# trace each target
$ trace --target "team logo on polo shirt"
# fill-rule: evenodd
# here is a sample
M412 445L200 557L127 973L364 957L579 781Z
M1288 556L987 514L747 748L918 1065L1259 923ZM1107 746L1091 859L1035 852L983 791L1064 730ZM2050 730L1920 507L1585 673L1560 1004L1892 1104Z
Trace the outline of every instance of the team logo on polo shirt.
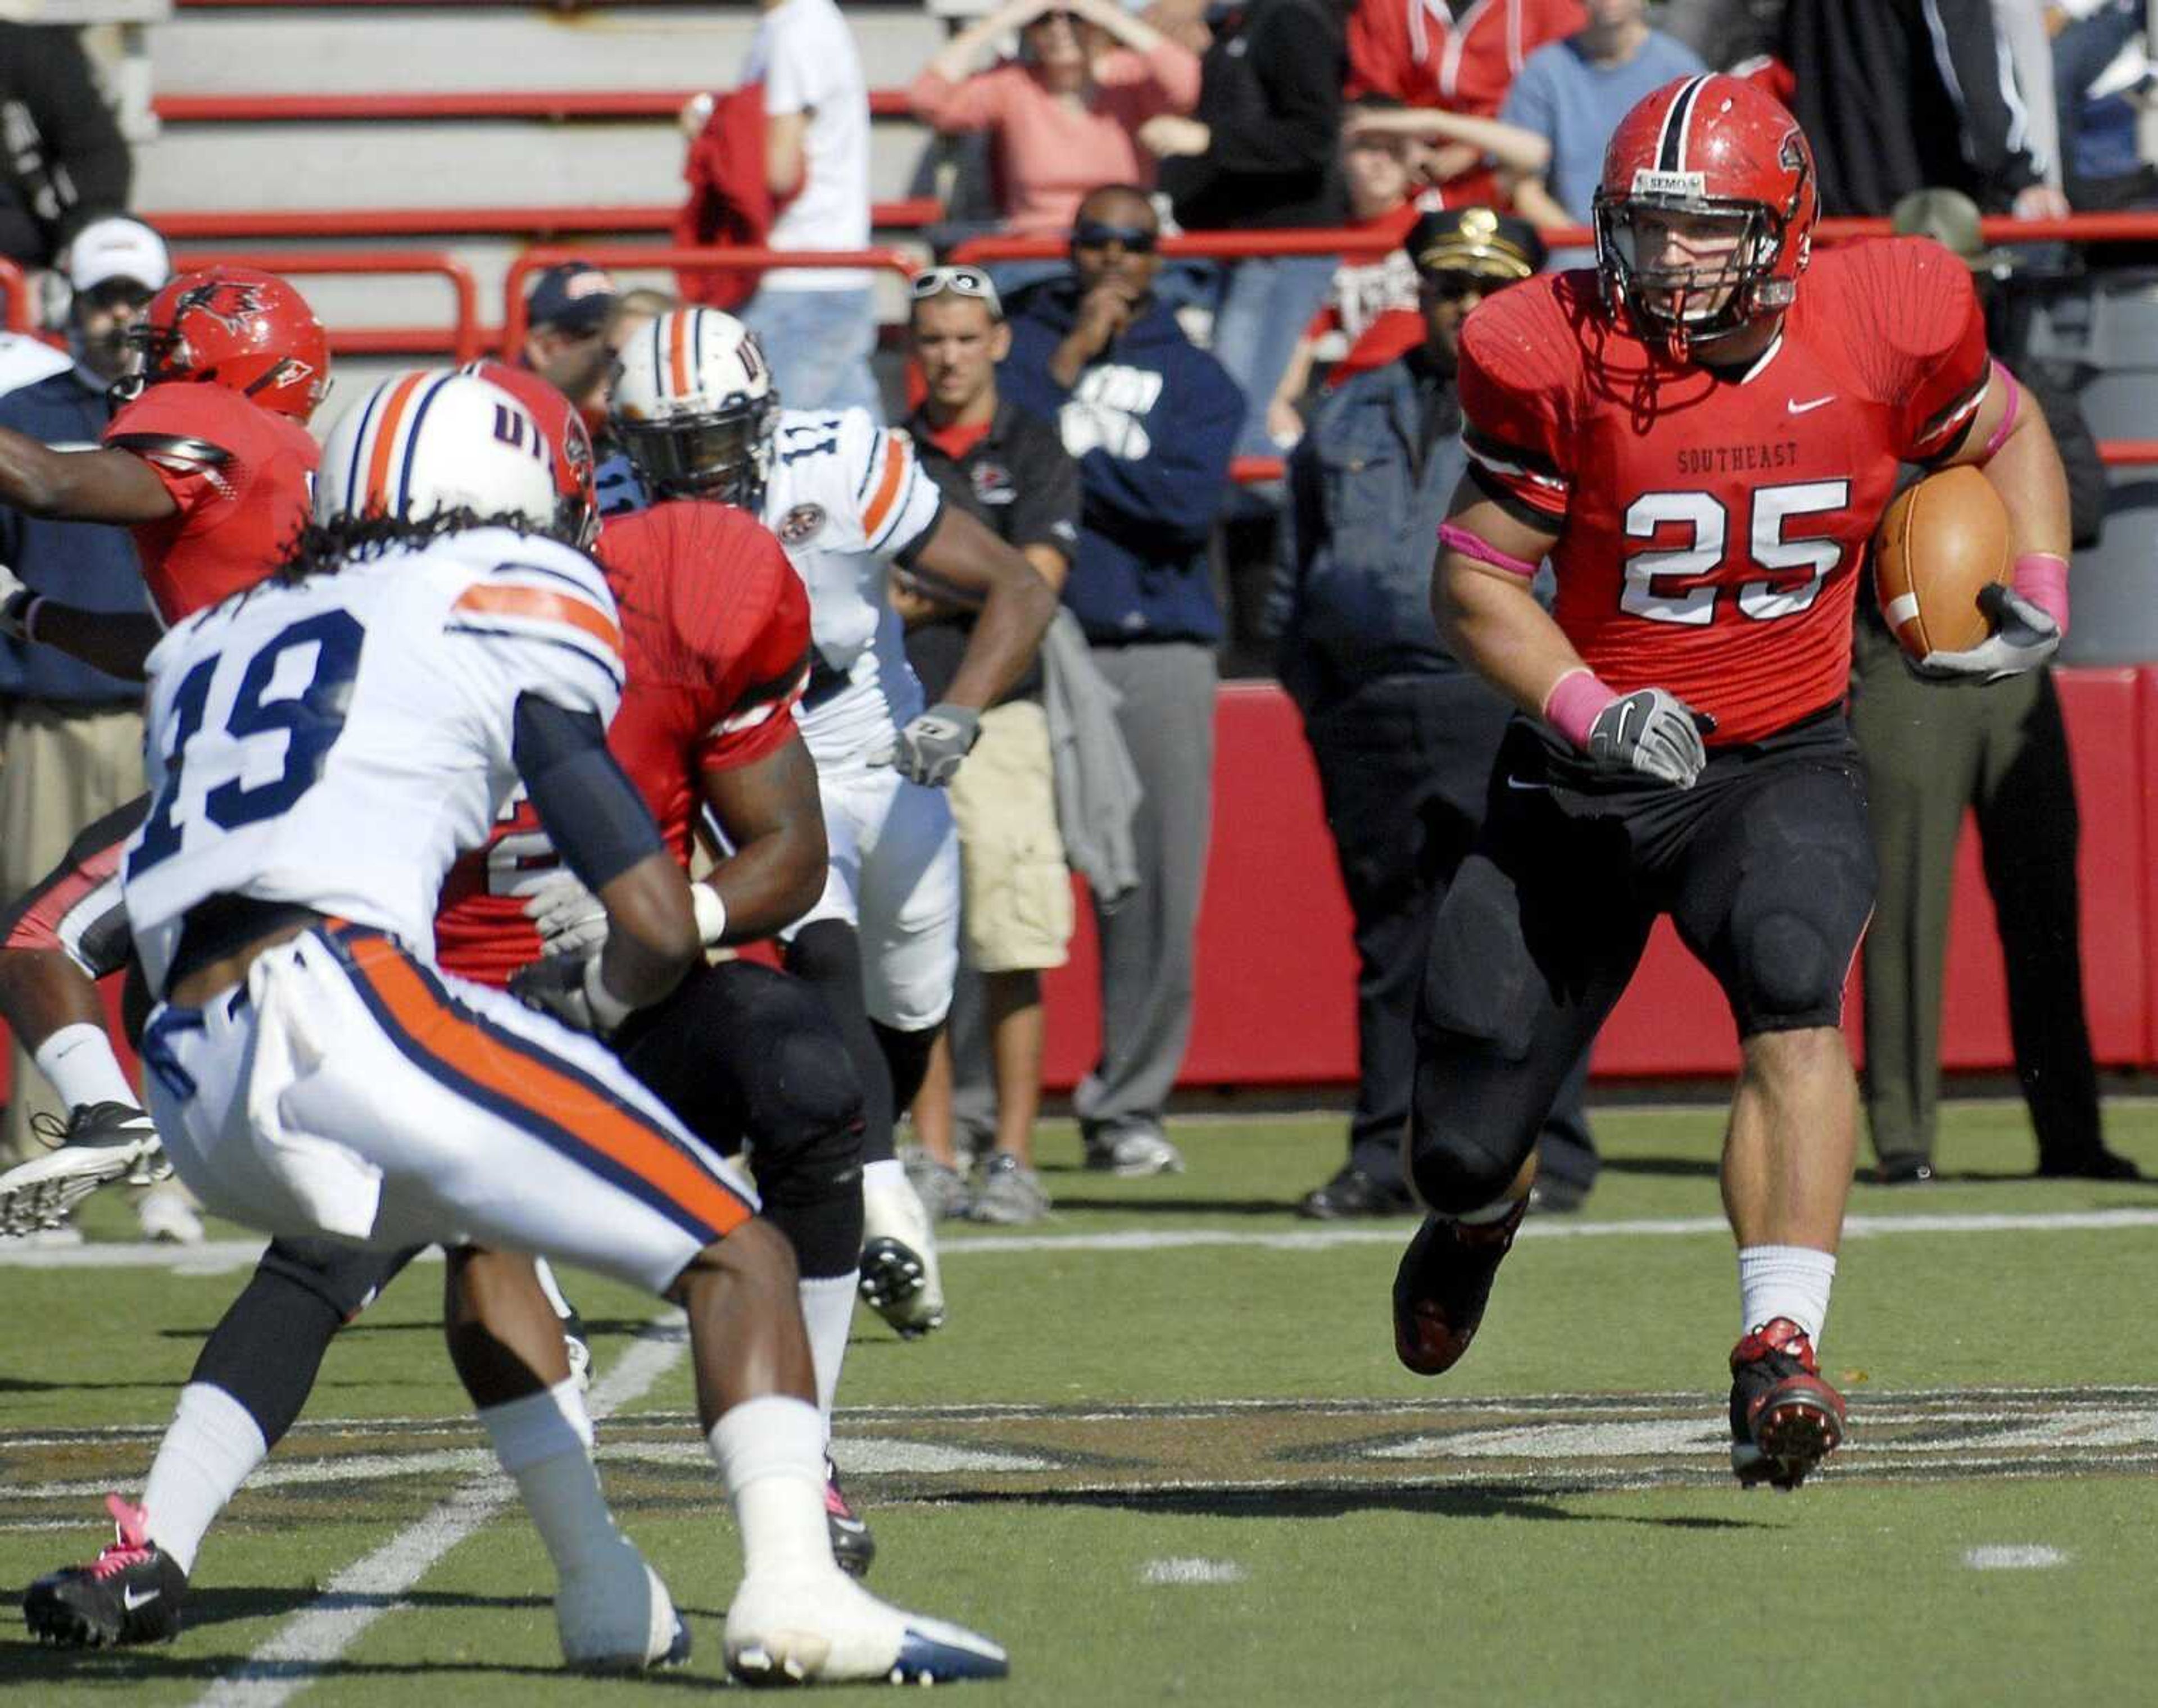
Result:
M782 546L798 546L810 540L823 530L827 519L826 512L821 505L812 503L796 505L787 511L774 530Z
M973 488L978 501L986 505L1008 505L1015 501L1017 495L1009 471L999 463L984 461L975 464L969 472Z

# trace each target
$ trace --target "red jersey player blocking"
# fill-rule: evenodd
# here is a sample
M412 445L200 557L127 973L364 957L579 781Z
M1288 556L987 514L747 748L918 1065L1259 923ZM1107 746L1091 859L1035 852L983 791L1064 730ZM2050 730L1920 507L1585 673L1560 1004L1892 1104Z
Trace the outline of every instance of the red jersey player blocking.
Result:
M62 451L0 429L0 503L34 514L130 526L154 611L132 620L78 610L34 596L0 568L0 628L65 650L116 675L135 678L164 625L261 579L306 523L318 448L305 425L327 390L329 359L325 333L302 296L281 278L231 266L176 276L155 296L131 336L142 359L100 449ZM121 808L85 830L59 869L0 916L0 1014L50 1071L70 1113L62 1147L0 1176L0 1233L54 1225L97 1184L148 1169L157 1144L104 1035L104 1009L86 973L84 935L117 910L116 852L147 809L147 799Z
M1436 919L1419 1013L1412 1167L1429 1215L1401 1261L1392 1297L1397 1354L1412 1370L1438 1375L1464 1355L1524 1208L1537 1126L1565 1074L1624 989L1660 913L1720 982L1744 1054L1722 1158L1722 1196L1737 1244L1742 1335L1731 1357L1732 1464L1742 1483L1794 1488L1843 1437L1846 1406L1816 1365L1856 1144L1856 1086L1839 1023L1844 980L1870 911L1873 880L1861 768L1843 718L1856 581L1899 462L1979 465L2006 504L2019 555L2013 592L1997 589L1993 636L1971 653L1933 658L1934 673L1982 677L2036 667L2053 652L2066 620L2066 482L2043 419L1985 349L1983 320L1964 266L1930 241L1895 239L1809 255L1816 192L1810 145L1787 111L1746 82L1706 75L1673 82L1636 106L1613 137L1597 201L1598 268L1538 278L1487 302L1465 325L1459 381L1472 465L1440 534L1433 609L1450 646L1524 709L1495 766L1487 828ZM1548 555L1558 579L1550 615L1531 596L1532 567Z

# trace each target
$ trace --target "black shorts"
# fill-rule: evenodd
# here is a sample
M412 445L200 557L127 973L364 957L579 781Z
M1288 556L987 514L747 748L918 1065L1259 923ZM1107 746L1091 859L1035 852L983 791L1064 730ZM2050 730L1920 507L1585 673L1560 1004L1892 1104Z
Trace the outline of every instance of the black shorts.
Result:
M1426 978L1423 1024L1463 1032L1519 1055L1553 1030L1595 1029L1631 976L1656 916L1669 914L1682 940L1720 983L1741 1036L1839 1024L1844 985L1872 906L1876 873L1866 821L1864 771L1840 709L1830 709L1754 745L1716 749L1693 789L1597 775L1526 720L1510 729L1493 773L1484 833L1442 913ZM1570 1011L1574 1025L1554 1027L1553 1007Z
M126 844L147 815L151 797L146 794L106 814L80 833L57 866L0 916L0 949L63 952L92 979L101 978L126 967L132 952L132 940L121 899L121 857Z

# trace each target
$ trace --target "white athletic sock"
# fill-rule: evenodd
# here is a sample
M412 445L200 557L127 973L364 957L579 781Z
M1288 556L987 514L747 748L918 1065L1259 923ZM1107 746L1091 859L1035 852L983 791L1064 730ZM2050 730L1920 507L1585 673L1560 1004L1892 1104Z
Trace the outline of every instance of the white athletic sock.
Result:
M173 1420L159 1445L142 1499L151 1539L186 1572L191 1572L204 1535L247 1476L267 1457L268 1448L257 1422L237 1400L219 1386L193 1381L182 1389Z
M1748 1333L1780 1317L1796 1322L1819 1349L1837 1263L1834 1254L1805 1247L1767 1245L1742 1248L1737 1253L1742 1306L1742 1334Z
M765 1572L818 1574L835 1573L825 1512L824 1426L815 1408L804 1401L769 1394L740 1403L720 1417L708 1434L708 1444L730 1494L742 1537L746 1576Z
M478 1412L504 1470L514 1478L560 1576L613 1546L619 1535L599 1484L591 1456L592 1426L574 1380Z
M108 1036L102 1028L85 1022L65 1025L49 1035L34 1053L34 1063L69 1108L91 1102L116 1102L139 1107L138 1099L119 1064Z
M1513 1197L1503 1197L1489 1204L1461 1214L1454 1218L1459 1223L1468 1226L1486 1226L1503 1220L1513 1212L1520 1200Z
M836 1391L845 1355L859 1282L859 1272L850 1272L843 1277L803 1278L798 1282L800 1304L812 1355L818 1411L829 1435Z
M904 1166L896 1158L865 1164L862 1171L864 1190L890 1189L907 1185Z

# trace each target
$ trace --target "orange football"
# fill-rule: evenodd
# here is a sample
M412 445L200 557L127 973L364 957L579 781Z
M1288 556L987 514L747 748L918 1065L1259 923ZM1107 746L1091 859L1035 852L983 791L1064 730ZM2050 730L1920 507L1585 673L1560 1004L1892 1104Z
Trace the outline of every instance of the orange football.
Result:
M1990 583L2008 583L2012 571L2011 525L2006 509L1992 486L1977 468L1960 466L1921 479L1905 490L1891 505L1878 532L1872 561L1879 608L1902 648L1913 659L1922 660L1933 653L1965 651L1986 639L1991 627L1977 604L1977 596Z

